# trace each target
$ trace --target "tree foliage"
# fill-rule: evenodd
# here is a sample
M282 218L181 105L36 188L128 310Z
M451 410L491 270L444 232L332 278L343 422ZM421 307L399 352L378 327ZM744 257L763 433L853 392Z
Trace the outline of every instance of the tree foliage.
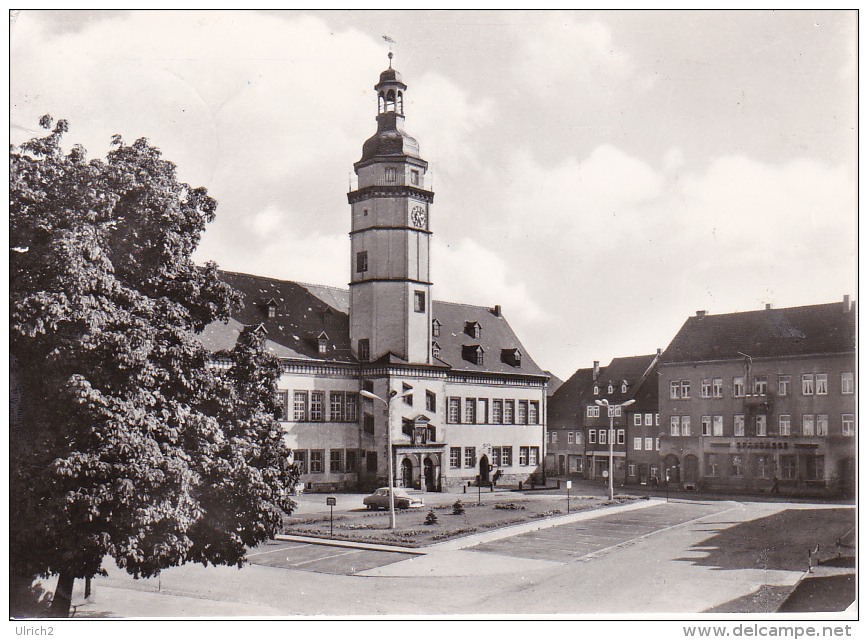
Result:
M107 554L137 578L156 575L162 569L187 562L242 565L246 548L275 535L283 512L293 508L288 492L297 479L275 418L274 385L280 370L255 333L244 333L232 353L217 354L232 367L216 367L196 336L210 322L226 319L239 297L219 279L216 265L196 266L191 259L206 224L214 218L216 203L204 190L177 181L175 167L143 138L128 146L116 135L105 160L89 160L80 145L65 153L60 145L68 123L44 117L39 123L50 132L10 150L10 343L14 400L10 440L11 571L14 577L59 574L58 591L71 590L74 578L97 575Z

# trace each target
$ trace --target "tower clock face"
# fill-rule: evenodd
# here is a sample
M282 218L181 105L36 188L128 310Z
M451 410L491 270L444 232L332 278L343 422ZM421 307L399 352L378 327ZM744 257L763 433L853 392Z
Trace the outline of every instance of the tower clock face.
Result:
M411 214L411 221L414 226L418 228L422 228L425 226L426 218L426 214L424 208L420 206L417 206L412 209Z

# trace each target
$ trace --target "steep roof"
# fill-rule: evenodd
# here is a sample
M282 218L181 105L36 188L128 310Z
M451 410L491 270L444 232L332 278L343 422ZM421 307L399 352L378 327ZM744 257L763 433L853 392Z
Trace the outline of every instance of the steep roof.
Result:
M241 330L261 324L266 332L266 348L272 355L282 358L312 359L339 362L355 362L349 343L349 291L336 288L307 284L221 270L221 278L243 296L244 307L233 313L228 323L216 322L207 326L201 337L204 346L212 351L233 349ZM319 336L324 331L328 337L325 354L319 352ZM269 317L266 306L270 300L274 305L274 317Z
M244 328L262 325L266 333L266 349L279 358L355 363L350 344L349 329L349 290L301 283L221 270L221 278L242 295L244 306L235 312L227 323L215 322L207 326L201 337L204 346L212 351L232 349ZM444 365L459 370L544 376L546 375L530 357L505 318L486 307L433 301L431 316L441 324L440 336L432 338L440 347L439 361ZM483 351L482 365L466 358L466 348L480 346ZM475 338L465 331L468 323L479 323L479 338ZM319 352L319 339L323 331L328 336L325 353ZM504 357L504 352L517 349L521 354L520 362L516 363L514 357ZM268 304L274 307L273 317L269 317ZM398 361L387 354L385 361Z
M856 328L855 309L848 303L835 303L714 315L699 315L688 318L662 356L661 363L680 363L698 361L741 359L746 355L757 358L854 352Z
M593 368L587 368L578 370L560 386L550 398L547 404L547 419L549 428L554 429L562 427L574 428L582 424L583 403L593 384Z
M432 318L441 323L440 336L432 338L440 347L439 360L457 370L467 370L545 376L545 372L533 361L503 315L499 315L491 308L464 304L434 301L432 308ZM476 364L465 357L466 347L481 346L484 352L483 365ZM518 349L521 354L520 364L516 365L511 364L509 358L505 357L504 350ZM466 331L468 324L478 323L480 330L479 338L475 338Z
M549 376L549 379L546 386L547 390L547 395L550 397L563 385L564 381L559 378L549 370L545 370L545 374Z

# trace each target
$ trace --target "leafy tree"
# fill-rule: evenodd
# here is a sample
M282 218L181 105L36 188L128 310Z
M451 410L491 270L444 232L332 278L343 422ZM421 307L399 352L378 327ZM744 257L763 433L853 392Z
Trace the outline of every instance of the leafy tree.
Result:
M177 182L175 167L143 138L128 146L116 135L105 160L89 160L80 145L65 153L60 144L68 123L45 116L39 123L51 133L10 149L10 340L13 407L10 434L10 542L12 583L58 574L51 614L67 616L74 579L100 574L106 554L135 577L149 577L184 562L243 565L246 549L275 535L283 512L292 510L289 491L297 479L275 418L275 382L280 370L255 333L244 333L233 351L215 355L232 366L218 367L196 337L210 321L225 320L239 298L218 276L216 265L196 266L191 258L206 224L214 218L216 203L204 189Z

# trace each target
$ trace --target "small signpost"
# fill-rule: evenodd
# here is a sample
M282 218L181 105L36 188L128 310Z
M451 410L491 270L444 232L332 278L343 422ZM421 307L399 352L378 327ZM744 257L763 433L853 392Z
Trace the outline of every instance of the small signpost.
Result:
M570 480L568 480L567 482L566 480L567 496L567 513L571 512L570 511L570 494L571 484L572 484Z
M336 496L327 496L327 504L330 508L330 536L333 535L333 508L336 504Z

